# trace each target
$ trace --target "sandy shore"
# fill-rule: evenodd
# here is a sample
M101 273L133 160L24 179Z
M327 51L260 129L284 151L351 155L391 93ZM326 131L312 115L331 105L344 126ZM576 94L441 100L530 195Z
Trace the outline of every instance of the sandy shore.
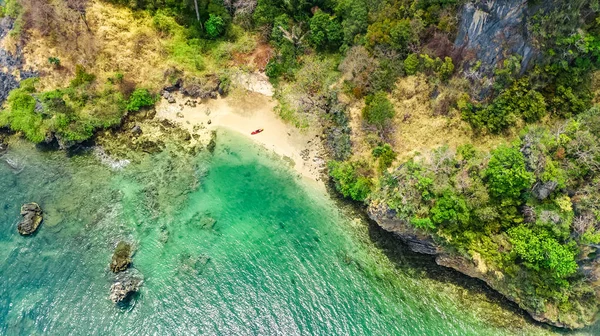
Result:
M198 100L187 98L174 93L175 103L169 103L166 99L162 99L156 107L157 113L155 118L173 121L189 131L195 140L208 143L211 131L219 127L230 129L243 135L282 156L289 158L293 163L293 167L301 176L317 182L324 185L321 179L321 172L325 166L325 162L322 157L323 148L318 137L322 132L316 129L301 131L293 126L285 123L281 120L274 110L276 103L273 98L257 93L244 91L235 93L225 98ZM251 132L260 128L265 130L261 133L254 136Z

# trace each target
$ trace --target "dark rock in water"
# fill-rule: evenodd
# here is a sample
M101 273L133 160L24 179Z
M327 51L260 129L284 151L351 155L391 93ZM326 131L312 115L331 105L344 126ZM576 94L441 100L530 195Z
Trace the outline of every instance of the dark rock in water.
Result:
M21 214L23 218L18 225L18 232L22 235L29 235L35 232L43 220L42 211L41 207L36 203L26 203L21 208Z
M117 303L125 303L131 296L133 294L137 292L141 286L143 282L143 278L140 273L135 270L130 270L127 272L121 273L117 275L114 282L111 286L110 291L109 298L112 302Z
M532 194L538 199L540 200L544 200L550 196L558 186L558 183L554 181L547 181L549 182L541 183L543 182L536 183L532 190Z
M112 272L117 273L127 270L127 269L131 263L131 245L123 241L120 241L117 246L112 257L112 260L110 264L110 268Z
M462 17L455 45L457 49L474 52L477 60L481 62L480 70L483 76L490 76L498 64L511 55L517 55L522 57L521 69L525 70L537 53L529 39L527 27L528 5L526 0L506 0L502 1L471 1L464 5L461 16Z
M217 135L216 131L212 131L211 134L211 138L209 144L208 142L207 148L211 154L215 152L214 151L216 146L216 141Z

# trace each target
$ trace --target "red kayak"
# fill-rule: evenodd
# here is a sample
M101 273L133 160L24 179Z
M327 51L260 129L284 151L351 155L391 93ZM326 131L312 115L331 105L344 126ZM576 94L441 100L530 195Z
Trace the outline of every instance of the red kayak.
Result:
M251 131L251 135L255 135L260 133L264 131L264 129L258 129L256 130L252 132Z

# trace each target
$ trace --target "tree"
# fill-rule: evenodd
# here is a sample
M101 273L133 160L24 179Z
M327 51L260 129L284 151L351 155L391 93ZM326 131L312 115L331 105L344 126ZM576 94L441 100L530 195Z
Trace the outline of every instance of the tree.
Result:
M320 10L317 10L309 22L310 32L310 42L316 49L336 49L341 45L343 38L342 26L337 20L337 19Z
M395 111L393 105L387 97L387 93L380 91L372 95L367 97L366 101L366 105L362 112L364 119L370 124L376 126L379 130L383 130L388 122L395 116Z
M225 31L225 21L219 16L212 14L210 14L209 18L205 23L205 30L209 38L215 39L221 36Z
M333 161L329 163L329 174L334 179L336 188L344 197L349 197L356 201L364 201L370 193L372 188L372 183L367 175L369 170L367 163L360 161L349 161L341 162Z
M389 144L387 143L381 146L378 146L372 150L372 155L379 160L379 170L383 171L391 166L394 160L396 159L397 155Z
M492 152L492 156L484 172L484 176L487 180L487 186L491 195L501 200L517 200L521 198L521 194L532 186L533 180L533 174L526 170L524 155L517 148L505 146L501 146Z

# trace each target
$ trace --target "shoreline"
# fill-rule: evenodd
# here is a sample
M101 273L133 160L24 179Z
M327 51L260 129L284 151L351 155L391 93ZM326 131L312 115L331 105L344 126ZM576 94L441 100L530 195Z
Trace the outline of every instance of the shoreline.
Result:
M258 93L248 91L244 92L236 92L228 96L202 100L185 97L178 93L172 95L176 102L170 104L164 97L157 103L155 120L170 120L192 134L192 140L204 144L210 141L211 133L218 128L224 128L240 134L280 156L289 158L293 163L291 168L301 177L316 183L320 189L325 190L325 184L322 177L322 173L325 168L324 151L320 138L321 132L320 128L301 130L285 122L275 113L276 101L271 97ZM265 129L262 133L251 135L252 130Z

